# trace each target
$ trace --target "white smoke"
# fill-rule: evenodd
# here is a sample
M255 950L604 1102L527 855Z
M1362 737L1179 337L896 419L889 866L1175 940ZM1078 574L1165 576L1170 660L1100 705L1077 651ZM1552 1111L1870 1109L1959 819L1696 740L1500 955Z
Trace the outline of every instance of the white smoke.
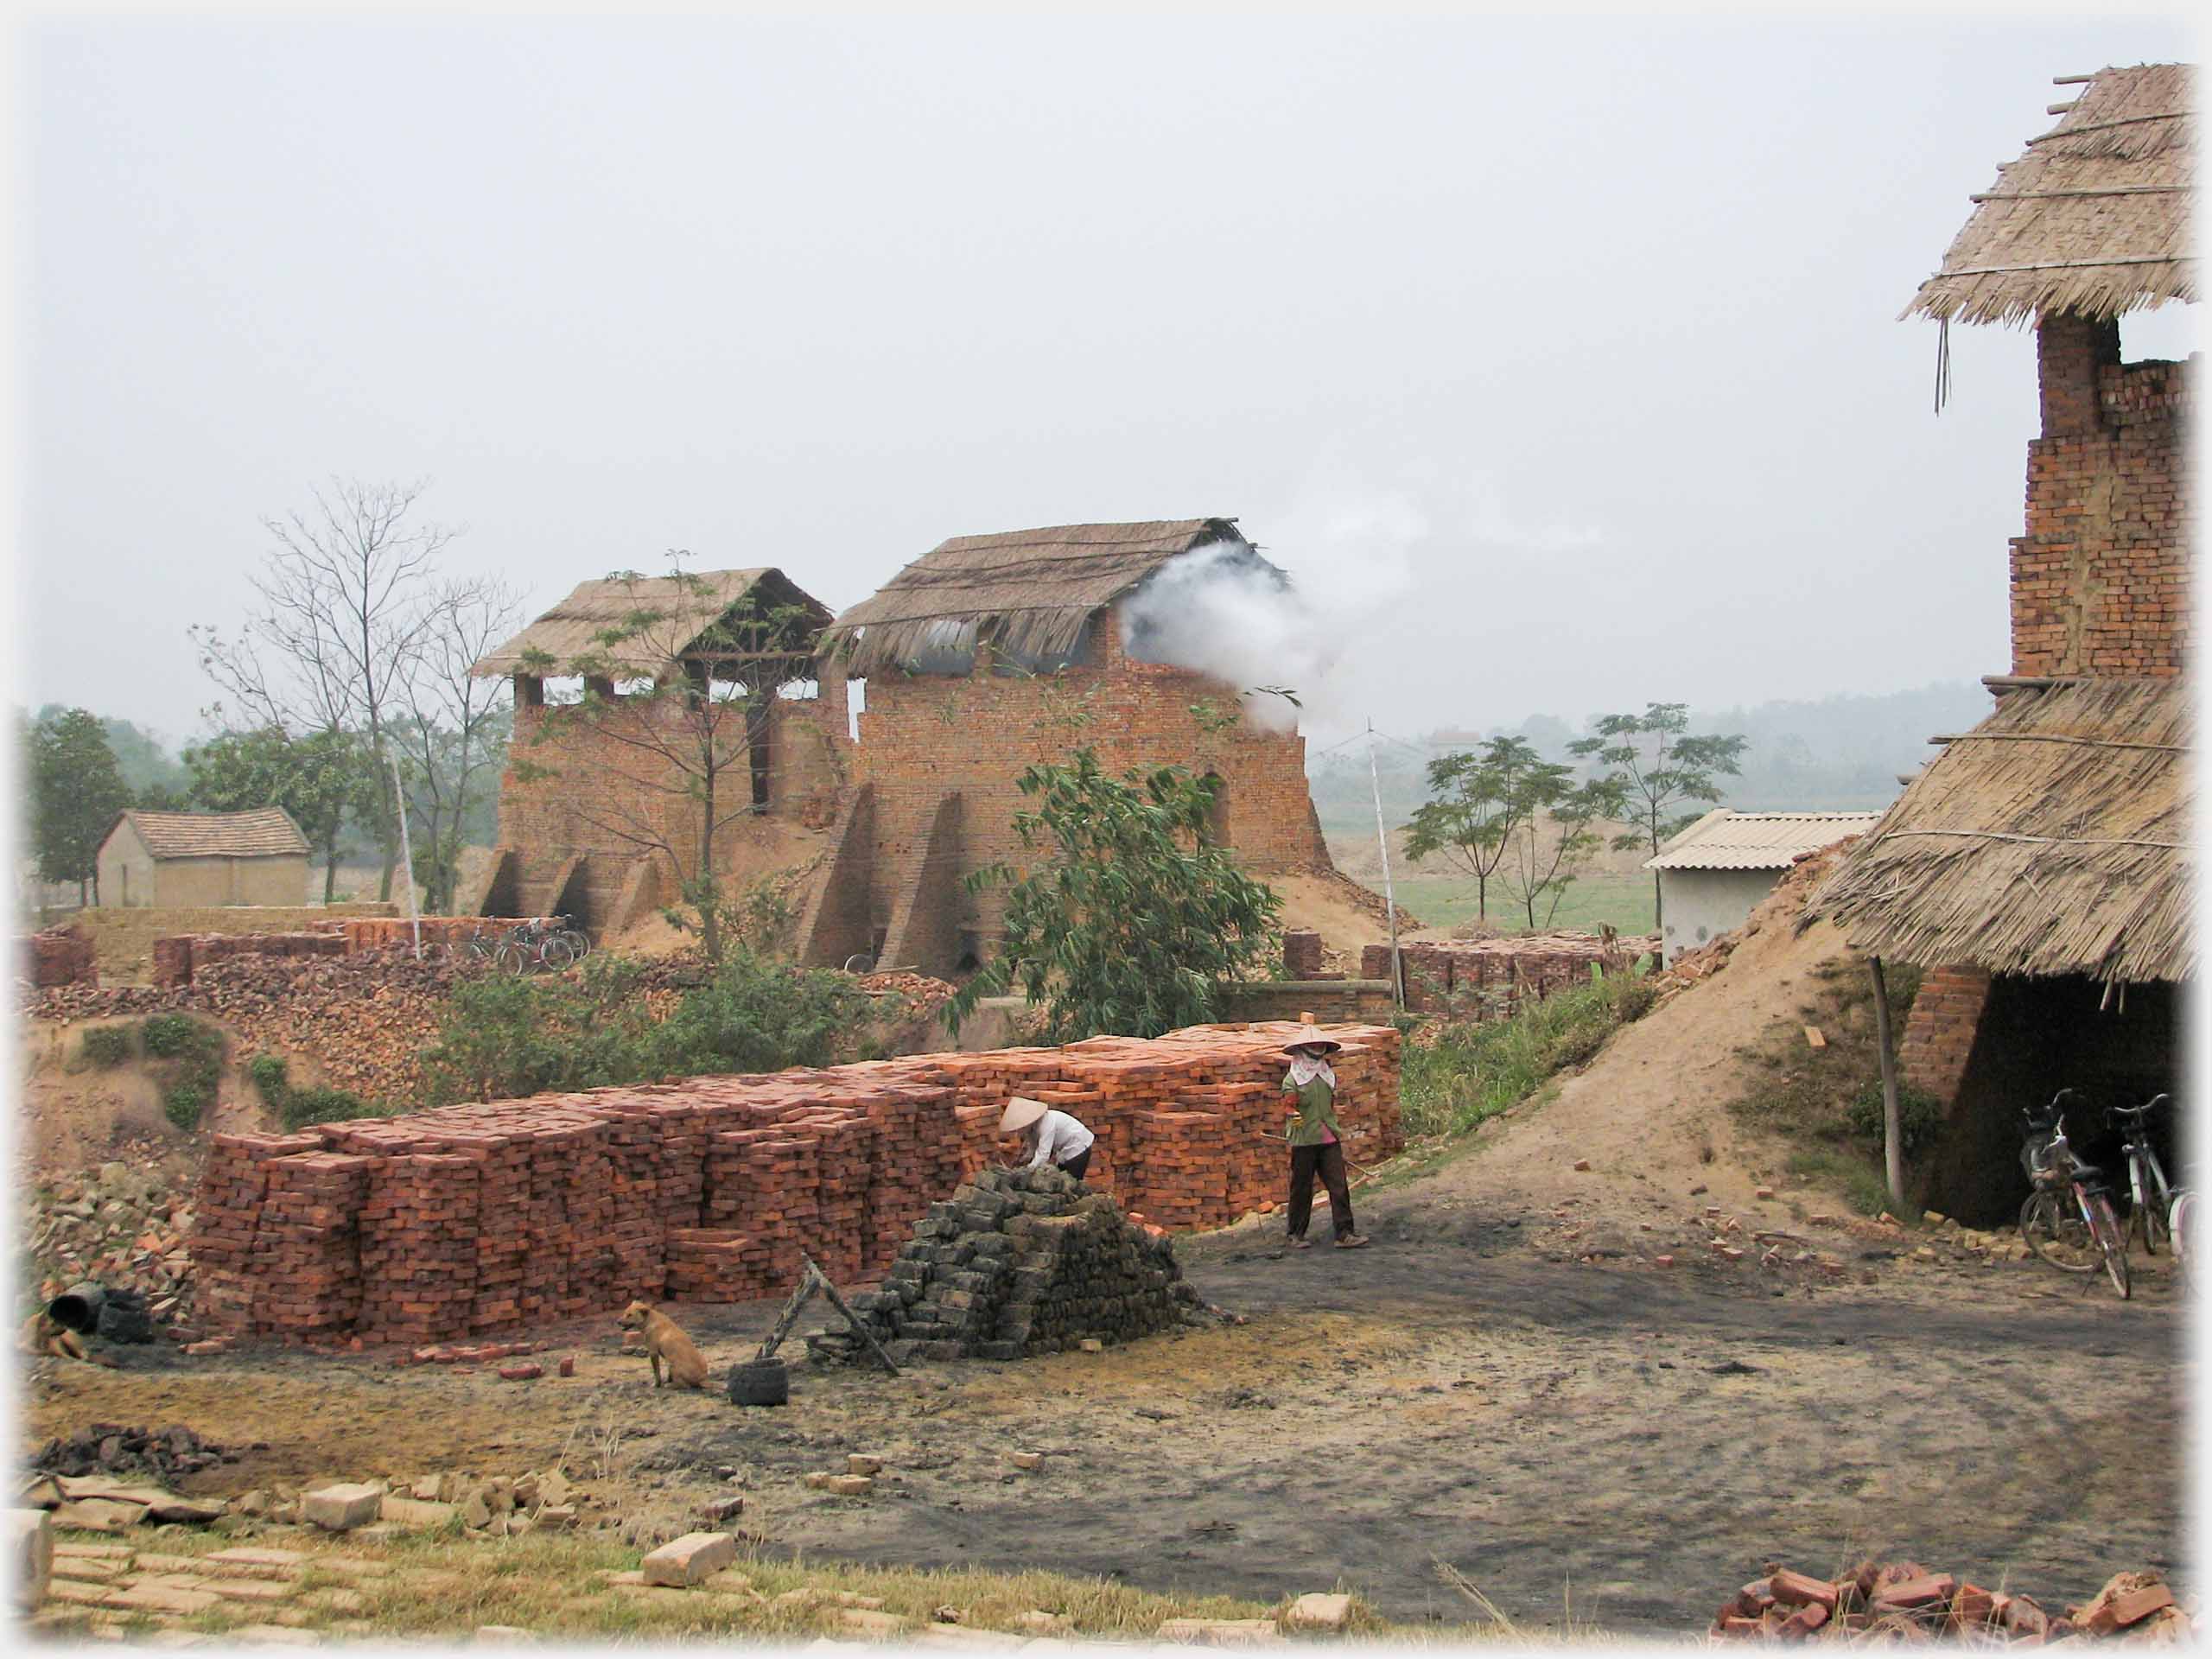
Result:
M1332 658L1329 632L1308 602L1240 542L1217 541L1200 545L1162 566L1121 608L1123 647L1136 659L1202 671L1243 691L1247 718L1264 729L1287 731L1295 727L1298 710L1284 698L1259 690L1263 687L1287 688L1303 695L1324 677Z

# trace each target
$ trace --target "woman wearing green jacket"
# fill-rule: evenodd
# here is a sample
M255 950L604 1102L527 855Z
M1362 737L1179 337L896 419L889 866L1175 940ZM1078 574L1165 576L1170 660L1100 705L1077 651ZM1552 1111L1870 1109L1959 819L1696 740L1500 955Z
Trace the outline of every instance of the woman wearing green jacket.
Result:
M1326 1057L1341 1049L1341 1044L1317 1035L1285 1046L1290 1065L1282 1086L1291 1119L1286 1136L1291 1147L1291 1187L1287 1215L1288 1243L1292 1249L1306 1249L1314 1178L1318 1171L1329 1195L1337 1248L1350 1249L1365 1245L1367 1239L1355 1231L1338 1126L1332 1107L1337 1080Z

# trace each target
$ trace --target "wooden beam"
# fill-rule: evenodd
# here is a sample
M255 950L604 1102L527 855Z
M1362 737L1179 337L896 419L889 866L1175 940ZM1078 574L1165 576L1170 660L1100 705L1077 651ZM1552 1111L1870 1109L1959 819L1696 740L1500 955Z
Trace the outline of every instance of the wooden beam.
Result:
M2021 690L2039 690L2089 683L2091 676L1984 676L1980 681L1987 690L1997 692Z
M2192 187L2179 186L2137 185L2101 188L2012 192L1995 191L1971 194L1967 200L1975 204L1993 200L2037 200L2071 198L2090 198L2155 194L2188 194Z
M2056 117L2071 111L2076 105L2075 101L2047 105L2046 113Z
M2073 129L2051 132L2029 138L2026 143L2031 146L2039 143L2078 137L2087 133L2153 121L2186 119L2189 111L2172 111L2121 118L2098 123L2086 124Z
M1901 1211L1904 1203L1903 1185L1901 1115L1896 1066L1891 1039L1891 1021L1884 968L1879 956L1869 957L1875 1001L1875 1014L1884 1103L1884 1149L1886 1185L1892 1202Z
M2081 85L2090 83L2096 78L2095 73L2080 73L2056 76L2052 78L2052 84L2056 86Z

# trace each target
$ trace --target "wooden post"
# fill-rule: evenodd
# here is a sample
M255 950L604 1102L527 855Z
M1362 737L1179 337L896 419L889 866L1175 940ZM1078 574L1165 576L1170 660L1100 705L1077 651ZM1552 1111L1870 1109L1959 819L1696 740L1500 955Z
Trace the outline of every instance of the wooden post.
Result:
M1904 1203L1902 1166L1900 1103L1891 1036L1891 1023L1884 967L1879 957L1872 957L1870 964L1875 998L1875 1014L1884 1103L1884 1145L1886 1182L1892 1203L1901 1212Z
M1385 893L1390 952L1390 971L1394 1008L1402 1014L1404 1003L1397 924L1388 849L1388 839L1379 796L1379 773L1376 759L1375 732L1370 717L1368 722L1370 773Z

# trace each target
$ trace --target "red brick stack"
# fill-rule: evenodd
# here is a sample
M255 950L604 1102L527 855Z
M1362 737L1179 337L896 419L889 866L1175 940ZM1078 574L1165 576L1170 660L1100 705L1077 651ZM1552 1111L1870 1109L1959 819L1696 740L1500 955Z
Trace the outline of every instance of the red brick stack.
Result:
M1284 977L1292 980L1314 980L1322 977L1324 967L1323 942L1319 932L1309 930L1287 930L1283 936L1283 955Z
M1400 954L1405 1007L1408 1013L1441 1014L1468 1021L1507 1017L1526 1000L1538 1000L1559 989L1589 982L1593 967L1622 973L1639 957L1656 953L1659 942L1653 937L1618 938L1609 943L1601 936L1573 933L1478 940L1427 940L1401 943ZM1386 979L1389 976L1389 946L1372 944L1362 949L1362 976Z
M44 930L30 936L20 945L25 972L35 988L76 985L97 985L99 979L93 939L81 926L73 924Z
M411 1344L483 1334L648 1300L741 1300L789 1289L804 1250L844 1283L880 1272L932 1200L1014 1150L996 1132L1007 1096L1022 1091L1074 1114L1094 1130L1093 1182L1156 1224L1177 1229L1220 1226L1281 1193L1285 1173L1280 1091L1284 1043L1304 1027L1266 1024L1193 1028L1154 1042L1106 1038L1058 1049L922 1057L766 1077L722 1077L440 1109L404 1117L327 1124L298 1136L218 1136L207 1167L194 1246L219 1324L294 1335L335 1335L348 1326ZM1350 1156L1371 1165L1397 1150L1398 1034L1388 1027L1336 1027L1339 1116Z

